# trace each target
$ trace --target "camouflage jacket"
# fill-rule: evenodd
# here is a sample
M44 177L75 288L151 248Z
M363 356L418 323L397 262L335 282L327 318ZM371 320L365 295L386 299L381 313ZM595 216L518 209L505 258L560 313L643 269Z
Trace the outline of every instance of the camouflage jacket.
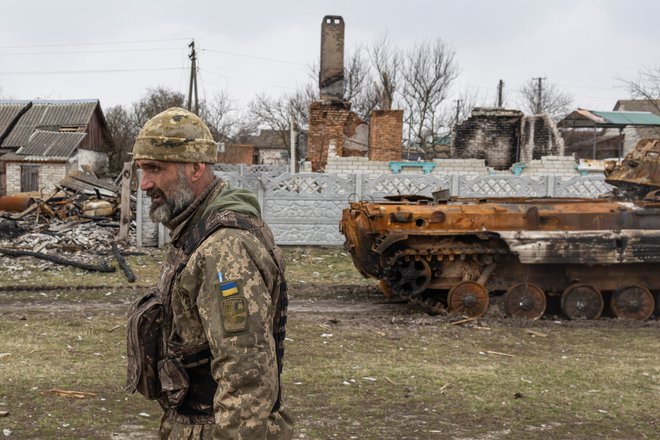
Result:
M193 350L208 347L211 355L210 373L217 385L211 408L204 408L202 403L194 401L194 387L208 387L202 376L201 382L189 369L191 387L183 406L166 411L161 428L162 438L263 439L287 439L292 437L292 422L278 401L280 390L275 341L273 337L273 322L280 293L280 270L266 248L253 233L237 228L220 228L203 241L190 255L185 267L172 277L172 271L184 258L182 251L183 240L194 225L206 216L226 209L254 217L260 218L259 206L255 196L248 191L231 189L228 185L215 183L215 187L194 212L171 232L172 243L166 264L161 269L161 283L171 279L171 286L159 285L160 291L169 290L171 294L166 320L168 354L176 356L178 349ZM209 417L200 416L196 409L212 415Z

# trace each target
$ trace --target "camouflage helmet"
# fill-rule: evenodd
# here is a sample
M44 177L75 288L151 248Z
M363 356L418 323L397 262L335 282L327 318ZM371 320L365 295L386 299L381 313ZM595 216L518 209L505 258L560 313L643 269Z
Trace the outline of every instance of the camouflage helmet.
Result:
M160 113L147 121L137 136L132 152L134 160L151 160L175 162L194 162L215 163L217 158L217 146L206 124L194 113L179 107L172 107Z

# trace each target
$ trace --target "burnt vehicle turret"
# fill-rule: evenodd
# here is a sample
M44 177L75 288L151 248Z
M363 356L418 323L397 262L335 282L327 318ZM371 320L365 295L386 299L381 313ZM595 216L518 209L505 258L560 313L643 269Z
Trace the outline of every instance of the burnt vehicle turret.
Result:
M655 304L660 287L660 140L642 140L620 165L609 171L606 180L619 190L605 198L464 198L446 197L446 191L435 193L433 199L421 196L398 196L382 202L354 201L343 213L340 229L346 238L345 247L350 253L357 268L364 276L379 279L384 292L422 304L435 311L446 307L449 311L473 317L485 314L492 296L500 296L500 309L510 316L538 319L550 308L559 309L569 319L598 319L604 310L620 318L646 320L657 312Z

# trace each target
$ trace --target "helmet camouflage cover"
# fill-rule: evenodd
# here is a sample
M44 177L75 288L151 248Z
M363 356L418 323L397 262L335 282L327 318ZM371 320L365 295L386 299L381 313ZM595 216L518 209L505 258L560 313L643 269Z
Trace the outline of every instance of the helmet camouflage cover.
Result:
M206 124L195 114L187 110L177 107L172 107L160 113L147 121L137 136L132 152L134 160L151 160L175 162L194 162L215 163L217 159L217 146Z

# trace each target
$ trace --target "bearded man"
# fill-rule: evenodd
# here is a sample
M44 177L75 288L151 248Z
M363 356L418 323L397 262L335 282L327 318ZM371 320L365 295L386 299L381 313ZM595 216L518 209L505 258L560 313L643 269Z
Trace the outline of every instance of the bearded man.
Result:
M254 194L246 190L232 188L214 175L213 168L217 155L217 146L204 122L194 114L181 108L170 108L148 121L140 131L133 149L134 162L142 171L141 189L151 198L150 217L170 229L171 242L167 260L162 266L158 286L131 306L127 328L128 348L128 388L132 393L136 390L151 399L157 399L164 411L159 432L162 439L291 439L293 431L291 420L284 409L280 382L287 300L283 258L267 225L261 220L260 207Z

